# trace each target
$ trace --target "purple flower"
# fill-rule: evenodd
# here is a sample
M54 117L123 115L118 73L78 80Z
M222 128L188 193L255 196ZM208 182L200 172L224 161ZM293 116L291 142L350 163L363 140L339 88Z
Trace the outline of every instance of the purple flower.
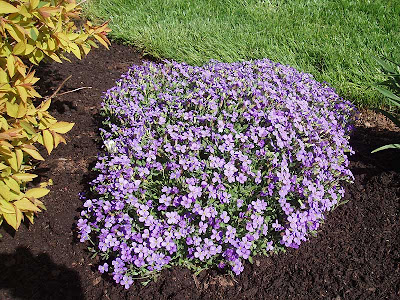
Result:
M167 222L169 224L177 224L179 221L179 216L177 212L166 212Z
M108 270L108 264L106 263L102 264L104 265L99 265L98 269L100 272L101 273L108 272L109 268Z
M132 284L133 283L133 279L129 276L125 275L120 282L120 284L124 286L126 288L124 289L129 289L129 288Z
M199 227L199 233L205 233L207 229L208 226L207 223L205 223L201 221L200 220Z
M315 81L311 75L302 73L288 66L264 59L230 64L213 61L199 68L178 62L148 63L130 68L113 87L105 93L103 107L105 119L101 133L104 140L104 154L98 157L95 170L100 174L91 183L94 197L81 196L84 208L77 224L81 241L91 240L102 258L115 257L110 266L104 261L99 267L99 272L110 272L116 282L127 288L134 282L131 274L146 277L170 264L191 264L198 268L210 267L216 264L221 268L229 265L237 276L243 271L243 263L256 253L298 247L310 238L310 233L318 229L328 212L334 208L344 195L342 183L351 181L353 177L348 167L349 134L354 107L342 99L326 84Z
M228 223L230 219L230 217L229 217L227 212L225 211L223 211L220 216L222 220L224 223Z

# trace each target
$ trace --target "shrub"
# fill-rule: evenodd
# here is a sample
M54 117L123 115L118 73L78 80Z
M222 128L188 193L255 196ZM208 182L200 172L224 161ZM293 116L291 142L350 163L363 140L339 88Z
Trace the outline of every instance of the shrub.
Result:
M116 282L128 288L135 278L151 277L164 268L173 265L185 266L195 271L217 266L240 275L245 259L251 262L254 255L275 253L288 247L296 248L318 229L327 212L337 206L344 193L342 183L352 180L345 151L352 151L348 142L354 106L338 97L332 88L315 81L312 76L265 59L247 62L227 64L213 61L202 67L193 67L182 63L168 62L164 64L146 63L142 66L133 66L105 95L103 106L104 126L101 130L106 149L94 168L100 173L92 183L93 197L86 198L78 225L82 242L89 240L93 243L91 250L100 255L103 261L99 268L100 272L110 272Z
M398 115L400 106L400 65L392 62L388 60L383 60L376 58L377 62L379 63L386 78L386 80L378 84L374 85L377 90L389 100L390 104L394 107ZM400 119L395 115L380 109L376 109L380 112L393 122L396 126L400 128ZM398 144L390 144L382 146L372 151L372 153L387 149L400 149L400 143Z
M56 147L65 140L62 135L72 129L73 123L59 122L47 111L50 105L51 99L47 99L35 107L34 100L41 97L34 89L34 85L39 79L34 76L35 72L29 70L25 62L37 64L46 57L59 62L63 59L67 59L62 53L71 52L79 59L90 51L91 47L97 47L96 40L106 46L110 43L105 36L109 30L106 23L100 26L93 26L89 23L85 25L85 31L78 31L72 19L79 17L80 7L76 5L75 0L54 0L4 1L0 0L0 176L0 225L4 220L16 230L25 216L33 223L34 214L45 208L39 198L47 194L49 190L43 187L39 187L26 190L26 183L38 176L26 172L34 168L32 160L44 160L35 145L37 143L44 145L49 154Z

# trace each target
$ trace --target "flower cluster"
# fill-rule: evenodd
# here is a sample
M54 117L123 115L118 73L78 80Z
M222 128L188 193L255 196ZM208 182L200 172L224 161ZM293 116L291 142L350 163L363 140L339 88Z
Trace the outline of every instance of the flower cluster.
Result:
M328 85L316 82L310 74L301 73L292 68L265 59L231 64L213 61L202 67L189 66L183 63L169 62L162 64L149 63L131 68L104 97L103 110L105 121L101 130L106 152L100 157L95 167L99 176L92 182L93 196L85 200L78 226L82 242L90 240L104 261L99 267L100 272L110 272L116 282L128 288L136 277L149 276L170 265L183 265L195 270L212 267L226 268L239 275L243 270L243 263L257 254L268 254L290 247L296 248L318 228L328 211L337 205L344 192L341 184L352 179L345 152L352 152L348 141L354 107L342 99Z

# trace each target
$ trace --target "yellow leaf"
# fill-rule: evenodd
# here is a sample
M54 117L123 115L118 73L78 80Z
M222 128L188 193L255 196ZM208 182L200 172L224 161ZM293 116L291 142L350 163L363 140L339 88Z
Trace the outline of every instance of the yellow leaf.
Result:
M27 95L28 97L27 93L26 88L18 85L16 87L21 98L25 103L27 100Z
M13 170L18 171L18 166L16 154L13 152L11 152L11 156L8 158L6 160Z
M2 155L7 157L11 157L12 153L9 148L4 146L0 146L0 154L2 154Z
M25 212L25 215L31 223L32 225L34 222L34 213L32 212Z
M14 148L14 146L8 142L4 140L1 139L3 138L7 139L7 138L11 137L9 133L5 132L4 133L0 133L0 145L3 146L7 147L11 149L12 148Z
M30 1L30 5L31 9L36 9L38 7L40 0L30 0L29 3Z
M71 130L74 125L74 123L70 123L61 121L51 125L49 128L51 130L55 131L55 132L63 134Z
M19 8L18 14L21 15L25 16L26 18L30 18L32 17L30 13L28 11L26 6L24 5L20 5Z
M77 7L76 3L69 3L65 5L66 12L67 10L68 12L71 11L75 10Z
M19 9L9 3L8 3L4 1L0 1L0 10L2 14L18 13Z
M104 46L108 49L109 49L108 44L101 36L95 34L94 37Z
M37 177L38 176L34 174L24 173L15 173L17 174L13 174L12 177L17 180L21 181L26 182L32 181L33 179Z
M32 149L26 148L25 147L21 149L23 150L23 151L27 153L32 157L37 160L39 160L43 161L44 159L40 154L38 151Z
M26 115L27 111L27 104L24 102L20 102L18 108L17 118L22 118Z
M44 145L43 136L41 134L37 134L34 139L35 139L35 142L37 142L41 144L42 145Z
M7 59L7 69L10 76L11 77L13 77L15 74L14 57L11 54Z
M36 90L32 89L28 92L30 98L41 98L41 96Z
M12 171L11 167L7 167L3 169L2 168L0 176L4 178L11 176L12 172Z
M23 198L19 200L12 203L16 206L16 207L22 211L27 211L40 212L40 209L34 205L31 201L26 198Z
M11 226L16 230L18 229L16 216L15 212L14 214L9 213L11 214L3 214L4 220Z
M60 144L58 143L62 143L66 144L66 140L59 134L53 131L52 132L54 138L55 146L56 147Z
M90 46L86 44L82 44L81 46L86 56L89 52L90 52L91 48Z
M51 99L49 99L47 100L42 102L40 105L38 110L42 112L45 111L47 111L49 108L51 103Z
M15 211L14 206L10 203L2 199L0 199L0 210L5 213L14 213Z
M13 103L9 101L7 101L6 104L7 113L10 117L17 118L19 105L17 103Z
M21 36L25 37L26 32L25 31L24 27L21 26L17 24L15 24L15 30L19 32L20 33L19 36ZM21 10L27 9L23 6L21 6L21 8L23 7L23 9ZM22 11L18 12L21 13L21 12ZM27 11L26 12L27 14Z
M41 186L39 187L45 188L43 187L52 186L53 184L53 180L51 178L46 182L47 181L43 182L42 181L39 185Z
M36 49L33 53L34 58L38 64L44 57L44 54L43 53L40 49Z
M87 40L87 42L90 46L95 48L99 48L99 46L92 40Z
M18 169L20 169L23 161L23 153L21 149L17 148L15 150L17 161L17 165ZM17 175L16 173L15 175Z
M48 154L50 154L54 147L54 140L52 135L49 130L43 130L42 135L43 133L43 137L44 145L48 152Z
M81 59L81 52L79 48L75 43L71 43L70 46L70 48L73 54L79 59Z
M18 182L14 179L10 177L3 178L3 182L13 191L17 193L21 192L20 191L20 186Z
M0 81L1 83L5 83L9 81L9 76L8 76L6 71L1 68L0 69Z
M29 190L25 193L25 196L28 198L34 197L32 198L39 198L43 197L49 193L51 191L45 188L33 188Z
M6 119L2 116L0 116L0 128L5 128L3 129L8 130L9 127Z
M59 63L62 63L61 59L54 53L52 53L48 55L50 56L49 57L53 59L55 61Z
M17 29L12 26L13 25L6 24L5 28L6 28L8 32L17 43L24 40L24 35Z
M25 53L23 54L28 55L33 52L36 48L36 46L32 45L29 43L28 43L24 45L25 49L24 50Z
M9 203L7 201L11 201L12 199L12 195L9 189L7 191L5 184L4 185L0 185L0 200L1 202L2 198L6 200L8 200L5 202ZM0 212L3 208L0 202Z
M20 225L22 220L23 220L23 215L21 211L21 210L16 207L15 206L16 220L16 226L18 229Z
M44 210L47 210L44 204L40 200L34 199L33 201L34 205L35 205L40 208Z
M55 39L49 38L48 41L48 49L52 51L54 51L56 48L56 44L54 40Z

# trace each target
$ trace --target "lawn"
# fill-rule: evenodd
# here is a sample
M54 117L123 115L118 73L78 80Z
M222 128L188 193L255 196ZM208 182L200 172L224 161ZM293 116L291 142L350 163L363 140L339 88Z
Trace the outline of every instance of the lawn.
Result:
M200 66L211 59L229 62L252 59L267 58L283 64L288 64L302 71L313 74L318 81L326 81L336 88L341 96L361 105L373 105L382 98L373 90L369 88L369 84L380 80L378 67L372 56L390 57L398 61L400 57L400 33L398 29L400 22L400 5L398 1L334 0L294 0L290 1L276 0L263 1L255 0L241 1L211 0L92 0L86 7L86 14L92 18L109 19L112 37L142 49L146 53L158 58L172 59Z

